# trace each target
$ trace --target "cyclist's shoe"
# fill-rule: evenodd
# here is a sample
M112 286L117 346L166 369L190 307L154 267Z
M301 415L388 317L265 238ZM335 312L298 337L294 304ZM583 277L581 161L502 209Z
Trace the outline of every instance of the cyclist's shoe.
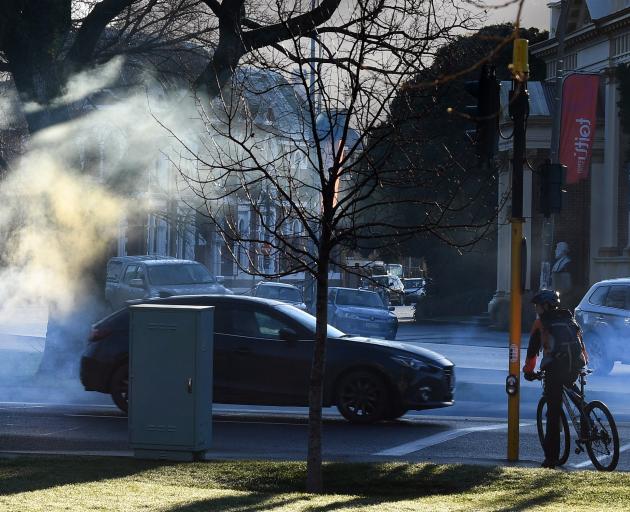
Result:
M555 469L558 464L557 465L557 461L552 461L548 459L546 459L542 462L541 467L544 468L551 469Z

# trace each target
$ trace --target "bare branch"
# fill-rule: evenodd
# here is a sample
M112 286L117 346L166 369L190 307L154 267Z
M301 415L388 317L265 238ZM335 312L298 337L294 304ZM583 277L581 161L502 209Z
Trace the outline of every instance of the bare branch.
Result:
M88 64L93 56L97 43L107 25L118 16L127 8L131 6L136 0L103 0L97 3L89 14L84 19L76 35L76 37L66 57L66 62L74 69L81 69Z

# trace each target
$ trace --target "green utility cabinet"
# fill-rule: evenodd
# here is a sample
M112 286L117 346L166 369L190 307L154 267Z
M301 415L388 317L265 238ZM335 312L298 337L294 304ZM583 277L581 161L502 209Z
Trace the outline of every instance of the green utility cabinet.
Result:
M130 307L130 322L129 429L130 443L136 457L156 459L181 460L200 459L211 444L212 416L213 321L214 307L203 306L143 304Z

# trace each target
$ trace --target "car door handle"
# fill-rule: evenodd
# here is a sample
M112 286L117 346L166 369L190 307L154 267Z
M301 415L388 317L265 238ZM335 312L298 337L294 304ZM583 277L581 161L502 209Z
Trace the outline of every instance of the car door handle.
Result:
M246 354L251 353L251 349L249 348L244 347L240 347L236 349L236 353L241 354Z
M602 315L595 315L595 319L598 320L604 320L604 316Z

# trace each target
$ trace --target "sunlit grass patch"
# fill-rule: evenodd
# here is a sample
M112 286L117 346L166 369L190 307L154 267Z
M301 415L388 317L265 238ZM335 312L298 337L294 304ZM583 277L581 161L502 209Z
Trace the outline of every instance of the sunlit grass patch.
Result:
M416 464L355 464L329 463L324 466L325 494L313 495L304 492L306 465L300 462L274 462L236 461L193 463L150 462L119 458L64 458L24 458L0 460L0 510L9 512L36 511L162 511L167 512L224 511L237 512L266 510L275 511L413 511L417 510L456 511L481 510L630 510L630 475L624 473L568 472L533 469L454 465Z

